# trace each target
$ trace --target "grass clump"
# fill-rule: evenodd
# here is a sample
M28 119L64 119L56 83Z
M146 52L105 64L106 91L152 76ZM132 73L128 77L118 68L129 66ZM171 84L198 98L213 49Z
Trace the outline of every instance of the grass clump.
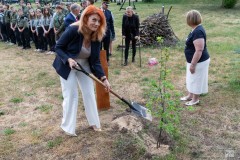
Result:
M53 140L47 142L47 146L50 150L51 149L61 144L63 140L62 137L58 137Z
M114 148L116 149L114 153L116 154L114 155L120 159L139 159L144 156L144 155L146 152L146 148L144 146L144 142L140 139L136 137L131 136L133 135L129 135L127 136L123 136L119 137L115 143L115 147Z
M3 130L4 135L10 135L15 133L16 131L10 128L5 128L7 129Z
M51 105L42 105L38 107L35 109L42 111L40 112L49 113L50 111L50 109L51 111L53 106Z
M19 103L23 102L23 98L21 98L15 97L17 98L12 98L10 101L10 102L15 103Z

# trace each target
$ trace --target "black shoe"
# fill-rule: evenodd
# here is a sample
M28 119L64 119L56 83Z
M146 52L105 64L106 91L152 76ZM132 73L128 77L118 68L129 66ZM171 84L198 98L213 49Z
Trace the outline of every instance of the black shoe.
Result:
M134 63L135 62L135 58L132 58L132 62Z
M124 65L125 66L127 66L128 63L127 60L125 60Z

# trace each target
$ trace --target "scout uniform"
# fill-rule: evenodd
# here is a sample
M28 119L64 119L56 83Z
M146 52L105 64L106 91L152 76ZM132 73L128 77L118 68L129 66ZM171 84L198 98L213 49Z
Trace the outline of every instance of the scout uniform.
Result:
M13 29L14 27L16 29L14 31L12 30L11 36L13 37L14 43L16 43L16 40L19 47L20 45L21 47L22 43L20 39L20 34L17 28L17 18L18 16L16 12L12 12L10 15L10 23Z
M56 13L56 15L54 17L53 26L57 32L55 34L55 41L57 41L60 37L61 35L64 31L64 17L65 17L63 13Z
M20 32L20 36L23 44L23 49L27 49L31 48L30 43L29 29L28 26L29 28L28 18L24 15L20 15L22 16L19 16L17 21L17 25L19 29L23 29L24 28L23 32Z
M42 15L41 17L37 17L35 22L36 22L35 26L36 24L36 29L38 40L38 47L39 51L44 52L45 50L44 45L44 41L46 41L44 35L44 31L42 27Z
M44 15L41 20L42 28L43 26L46 31L50 30L49 31L49 33L47 34L45 34L44 41L44 50L48 50L48 44L51 49L53 45L53 43L50 38L49 35L51 29L48 28L52 28L51 23L52 18L51 14L48 18L48 16L44 17Z
M30 25L30 29L34 31L36 32L34 32L30 31L32 32L32 36L34 44L35 44L35 49L36 47L35 51L38 51L39 47L37 46L39 46L38 44L38 40L36 28L37 21L36 23L37 19L38 18L32 18L34 19L30 19L29 23Z
M4 18L3 16L4 22L3 24L6 29L6 38L9 43L10 41L10 29L11 31L10 24L10 15L11 11L9 10L5 10L4 13Z

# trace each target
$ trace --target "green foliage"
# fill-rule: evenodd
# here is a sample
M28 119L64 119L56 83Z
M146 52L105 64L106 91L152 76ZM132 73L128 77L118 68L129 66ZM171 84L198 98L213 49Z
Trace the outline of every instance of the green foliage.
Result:
M15 130L14 130L10 128L5 128L7 129L3 130L4 135L10 135L15 133Z
M23 102L23 98L13 98L9 101L15 103L19 103Z
M228 81L230 88L231 89L235 91L240 92L240 76L239 72L240 64L240 59L238 58L234 58L236 59L232 60L230 67L231 66L229 73L229 79Z
M49 112L52 108L54 106L50 105L42 105L36 108L36 109L40 110L42 112L49 113Z
M157 118L159 120L159 124L158 125L160 129L160 133L159 137L161 137L162 130L166 131L168 134L174 137L178 132L177 129L177 125L179 124L180 120L179 112L181 111L180 102L179 100L176 100L176 98L179 99L179 93L174 90L174 87L172 83L168 81L168 76L171 72L171 70L167 68L167 63L169 59L169 48L163 48L161 52L161 56L159 61L160 67L160 71L158 81L153 80L152 82L151 80L151 87L149 93L149 100L147 104L147 106L152 112L153 116ZM162 43L163 40L161 36L157 38L158 43ZM158 148L160 144L158 140Z
M222 0L222 7L227 8L233 8L236 4L238 0Z
M50 150L51 149L61 144L63 140L62 137L58 137L53 140L47 142L47 146Z

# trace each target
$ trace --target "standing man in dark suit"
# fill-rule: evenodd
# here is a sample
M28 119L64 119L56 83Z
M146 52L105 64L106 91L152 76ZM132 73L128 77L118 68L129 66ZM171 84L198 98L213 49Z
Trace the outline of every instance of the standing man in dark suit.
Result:
M128 62L128 58L129 46L131 40L132 42L132 62L135 62L136 48L136 40L139 39L139 18L136 14L135 15L131 6L128 6L126 9L126 13L127 14L123 15L122 26L122 38L125 39L125 61L124 66L126 66Z
M105 51L106 49L107 56L108 66L109 64L109 54L110 38L112 33L112 37L115 37L114 23L112 14L110 10L108 10L109 3L107 2L103 2L102 5L102 9L104 13L106 20L107 26L107 30L106 30L104 39L102 41L102 45L104 49Z
M71 12L67 15L64 21L65 28L66 28L71 24L79 20L80 9L80 5L79 5L75 3L71 5L70 8Z

